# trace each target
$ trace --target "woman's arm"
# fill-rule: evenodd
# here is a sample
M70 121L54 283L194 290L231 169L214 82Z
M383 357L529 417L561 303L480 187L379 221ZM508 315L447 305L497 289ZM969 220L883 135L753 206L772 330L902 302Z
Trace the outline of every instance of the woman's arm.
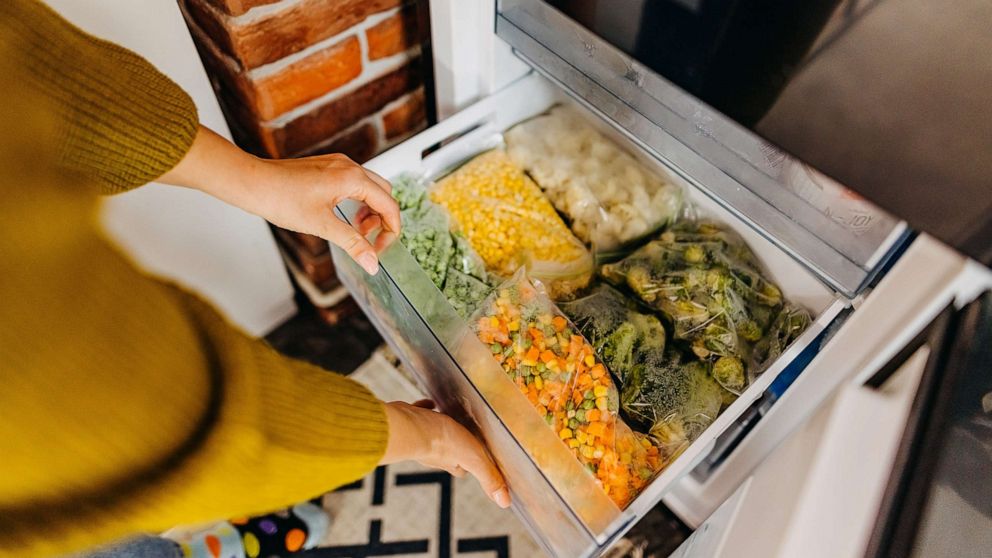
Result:
M201 125L189 151L176 166L159 178L160 182L197 189L261 217L281 227L322 237L341 247L370 274L376 274L378 267L377 254L395 239L400 227L399 207L390 194L392 188L387 181L342 155L329 155L287 160L266 160L251 156L207 128ZM335 206L347 198L365 203L357 230L336 217L333 212ZM374 248L364 236L380 226L384 229L378 236Z
M236 160L247 160L221 144L190 150L200 137L192 103L178 87L133 53L83 34L35 0L0 1L0 74L7 78L0 92L0 198L0 324L0 454L5 459L0 484L0 556L51 554L98 543L133 532L275 509L315 495L365 474L377 464L412 458L456 472L474 472L489 495L506 504L504 482L478 442L448 417L406 404L383 404L354 381L285 357L227 324L210 306L179 289L148 278L104 242L93 221L96 190L122 191L176 170L170 181L207 189L205 176L179 167L219 148ZM256 160L258 184L310 184L310 192L324 187L327 166L304 165L291 179ZM261 213L267 209L264 194L243 202ZM218 196L237 196L237 192L217 190ZM320 210L304 204L319 220Z

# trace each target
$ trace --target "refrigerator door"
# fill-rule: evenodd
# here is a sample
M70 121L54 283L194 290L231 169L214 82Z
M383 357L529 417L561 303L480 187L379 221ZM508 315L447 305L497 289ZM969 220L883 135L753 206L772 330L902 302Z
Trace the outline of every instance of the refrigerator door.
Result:
M490 137L559 103L573 104L590 123L636 156L641 163L669 176L704 213L728 224L749 243L787 298L808 308L815 318L811 327L731 404L696 441L675 459L624 511L616 508L532 408L492 357L488 346L483 346L404 247L396 243L382 257L382 273L370 278L340 251L333 253L342 280L430 395L445 409L481 434L508 477L517 511L551 555L573 557L597 554L661 500L662 496L703 458L716 441L779 378L795 366L804 366L820 348L821 335L850 304L752 223L729 211L694 180L674 171L665 160L656 157L540 75L532 74L392 149L368 163L369 168L390 179L402 173L448 168L480 151ZM356 207L347 203L339 207L343 219L352 220Z

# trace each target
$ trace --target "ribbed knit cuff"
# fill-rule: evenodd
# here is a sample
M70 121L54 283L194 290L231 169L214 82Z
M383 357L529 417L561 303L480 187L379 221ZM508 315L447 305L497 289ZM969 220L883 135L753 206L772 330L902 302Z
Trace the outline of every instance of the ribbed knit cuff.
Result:
M365 387L350 379L302 362L275 355L281 361L278 365L287 369L286 381L264 382L266 409L266 428L270 440L284 447L309 454L367 459L370 471L383 455L388 437L388 426L383 404Z
M24 65L30 72L39 93L52 99L61 111L60 144L60 161L65 167L97 181L106 193L120 192L154 180L175 166L190 149L198 128L196 107L191 98L177 85L141 57L116 45L88 35L56 15L46 6L33 0L5 0L0 7L0 22L16 42L20 55L31 61Z

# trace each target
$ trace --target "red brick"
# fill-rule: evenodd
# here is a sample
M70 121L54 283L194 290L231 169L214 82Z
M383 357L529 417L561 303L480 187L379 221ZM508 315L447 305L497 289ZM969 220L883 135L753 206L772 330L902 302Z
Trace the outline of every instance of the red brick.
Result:
M420 86L422 77L419 68L419 59L366 84L359 89L340 98L316 108L309 113L301 116L281 127L262 126L262 140L269 153L281 156L298 153L327 139L349 127L363 118L379 111L391 101Z
M361 310L357 303L349 296L344 299L336 305L329 308L317 308L317 311L322 320L329 325L334 326L346 319L359 314Z
M317 155L335 153L342 153L359 163L363 163L372 158L378 151L378 140L375 128L370 124L364 124L356 129L342 135L327 145L308 152L307 155Z
M257 6L270 4L278 2L283 0L207 0L216 7L231 15L236 16L240 15Z
M277 60L344 31L363 21L368 16L400 5L403 0L306 0L289 8L258 19L239 23L234 21L231 17L205 5L205 0L185 0L194 19L219 45L225 52L236 59L248 70Z
M261 120L270 120L294 108L329 92L359 76L362 70L361 48L357 37L352 36L336 44L291 64L274 74L261 79L253 84L255 91L255 109Z
M370 60L376 60L406 51L418 43L418 38L416 16L414 9L408 7L365 31L368 42Z
M424 90L419 89L408 97L402 104L386 113L382 117L385 134L388 140L402 136L418 129L426 122Z

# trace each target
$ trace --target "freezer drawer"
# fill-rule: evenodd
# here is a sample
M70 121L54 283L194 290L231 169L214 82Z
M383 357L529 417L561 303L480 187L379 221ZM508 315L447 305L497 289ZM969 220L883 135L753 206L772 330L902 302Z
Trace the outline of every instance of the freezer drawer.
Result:
M570 557L596 555L661 500L666 491L706 455L720 434L729 428L801 353L817 349L813 343L849 303L746 220L736 216L686 175L643 150L587 108L583 108L547 79L534 73L374 159L367 166L389 179L408 171L436 172L477 152L480 137L499 132L558 103L571 103L587 115L589 121L651 168L670 177L703 212L733 227L754 250L788 299L811 310L815 323L696 440L623 511L609 500L517 390L486 347L475 336L407 250L397 242L382 255L382 272L370 278L340 250L334 250L335 263L342 281L369 315L373 322L440 407L483 436L509 481L516 511L551 555ZM347 203L338 208L343 218L351 220L356 207Z

